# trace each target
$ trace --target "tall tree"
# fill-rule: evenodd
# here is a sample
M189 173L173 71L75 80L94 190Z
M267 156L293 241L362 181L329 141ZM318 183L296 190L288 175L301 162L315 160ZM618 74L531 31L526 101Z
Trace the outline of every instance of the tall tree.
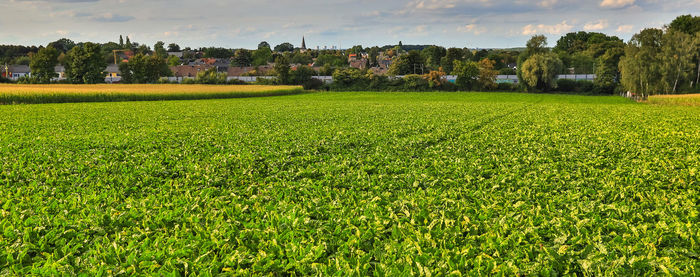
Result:
M426 48L422 50L422 55L423 55L427 65L429 67L432 69L438 69L441 65L441 61L443 57L447 54L447 50L445 48L431 45Z
M425 65L425 61L421 55L417 50L411 50L408 54L400 56L391 65L389 69L389 74L396 75L418 74L422 74L428 70Z
M555 82L557 75L562 69L562 63L556 55L552 53L539 53L531 56L522 64L521 74L525 86L529 89L534 89L546 91L557 87Z
M58 63L58 58L59 54L58 50L51 46L47 46L47 47L40 49L37 53L32 56L30 64L31 72L33 78L37 81L41 83L50 83L51 79L59 76L55 72L54 68Z
M66 63L65 63L67 78L73 83L95 84L104 82L106 74L104 72L107 63L103 58L100 45L89 42L85 42L82 46L77 46L70 50L66 56Z
M180 46L178 44L174 43L169 43L167 51L170 52L180 52L181 50Z
M660 58L663 30L650 28L642 30L640 33L634 35L625 48L625 54L620 60L621 83L625 90L635 93L645 100L650 95L663 90L660 80L662 75Z
M125 48L130 50L133 49L133 46L131 42L129 37L127 35L126 39Z
M464 53L462 49L458 48L450 48L446 50L446 55L442 58L441 59L441 65L445 73L451 74L453 71L454 61L458 61L456 60L463 61L464 59Z
M50 46L54 48L60 52L66 53L74 47L77 46L75 42L69 39L65 38L62 38L58 40L50 43L46 46Z
M127 62L121 63L119 67L122 75L122 81L125 83L154 83L162 77L172 75L165 61L157 56L148 56L141 53L137 54Z
M671 29L685 33L689 35L696 35L700 30L700 16L694 16L690 15L684 15L680 16L675 19L667 26Z
M252 65L255 66L262 66L266 65L271 61L272 57L272 52L270 48L268 47L261 47L253 52L252 59Z
M662 39L661 60L661 72L663 73L662 80L665 92L677 93L679 86L686 80L689 86L691 81L689 77L694 68L693 57L698 51L697 45L695 44L691 35L673 29L669 29L664 35Z
M258 44L257 49L266 48L271 49L269 43L265 41L263 41Z
M281 84L288 84L290 81L290 68L289 61L283 56L279 56L275 61L274 69L277 74L278 80Z
M457 76L456 83L459 88L463 90L471 90L475 89L477 85L477 81L479 74L479 68L478 64L472 61L467 61L455 60L453 67L453 74Z
M495 62L487 58L483 58L478 64L479 72L477 80L480 88L482 89L489 90L495 89L497 86L496 82L496 78L498 74L498 71L494 70L494 66Z
M533 55L549 53L549 49L546 48L547 44L547 38L543 35L535 35L530 38L526 44L526 49L518 56L517 65L517 69L516 73L519 80L520 84L523 84L527 87L532 87L527 85L528 82L524 78L522 69L525 62Z
M294 51L294 47L292 44L288 42L284 42L274 47L274 51L279 52L290 52Z
M122 35L120 35L119 38L119 44L120 48L123 48L124 46L124 40Z
M155 56L160 57L158 58L165 59L167 56L167 52L165 48L164 47L164 42L160 41L158 41L154 46L154 50Z
M240 50L236 50L232 63L233 66L243 67L250 66L252 62L252 55L250 51L246 49L238 49Z

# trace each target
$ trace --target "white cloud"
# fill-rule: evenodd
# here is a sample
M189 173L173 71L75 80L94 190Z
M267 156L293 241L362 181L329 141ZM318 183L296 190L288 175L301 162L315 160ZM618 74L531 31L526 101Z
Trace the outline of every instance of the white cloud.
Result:
M633 32L634 25L621 25L617 28L616 32L621 33L629 33Z
M600 7L609 8L620 8L628 6L635 4L635 0L604 0L600 3Z
M546 8L550 8L556 4L557 4L558 0L543 0L537 4L540 6Z
M562 21L561 23L553 25L547 25L543 24L535 25L531 24L524 27L523 26L522 33L524 35L547 34L553 35L557 35L569 32L573 29L573 26L568 24L567 21Z
M609 25L608 20L602 19L594 22L590 22L584 25L584 30L587 31L599 31L604 29L608 27Z
M467 25L458 27L457 30L459 32L469 33L473 33L474 35L478 35L486 32L486 28L480 26L475 24L469 24Z

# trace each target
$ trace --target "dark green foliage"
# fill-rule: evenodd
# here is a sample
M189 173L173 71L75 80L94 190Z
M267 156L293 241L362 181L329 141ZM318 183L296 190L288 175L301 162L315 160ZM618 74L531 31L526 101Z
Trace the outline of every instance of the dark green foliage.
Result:
M80 46L76 46L67 52L65 66L67 78L74 84L88 84L103 83L106 75L103 70L106 68L106 63L102 56L101 47L97 44L88 42Z
M181 50L180 46L178 44L174 43L169 43L167 51L170 52L180 52Z
M272 52L269 47L265 47L257 49L253 52L252 59L252 65L255 66L261 66L268 65L272 58Z
M557 82L557 91L562 92L586 93L594 93L594 83L590 81L584 80L559 79L558 79Z
M687 15L683 15L678 17L671 22L668 26L671 30L672 29L683 32L689 35L696 35L700 30L700 16L693 16L689 14Z
M429 70L426 65L424 57L416 50L412 50L407 53L409 54L399 56L391 65L389 70L389 74L396 75L421 74L427 73Z
M63 38L56 41L50 43L46 46L50 46L63 53L66 53L76 46L75 42L71 40L66 38Z
M328 65L332 67L343 67L348 65L348 62L346 57L341 55L327 54L320 54L315 62L317 66L323 66Z
M127 63L120 63L119 67L122 77L122 83L155 83L162 77L171 76L172 73L165 61L157 55L151 56L146 56L142 54L137 54Z
M279 56L275 61L274 69L276 74L277 74L277 79L279 84L286 84L290 83L290 73L291 67L290 69L289 61L283 56Z
M282 97L221 100L0 106L0 127L0 253L0 275L273 276L631 276L644 275L697 276L699 247L698 172L700 165L700 128L696 108L639 105L620 98L498 93L421 93L319 93Z
M32 77L39 83L50 83L52 78L58 77L58 75L55 71L55 67L58 63L58 59L59 53L55 48L51 46L46 47L41 49L35 54L33 56L31 60L30 65Z
M238 49L240 50L236 50L234 57L231 62L232 66L243 67L251 66L252 64L253 58L251 52L251 51L244 49Z
M292 52L294 51L294 47L291 43L285 42L283 43L278 45L274 47L274 51L277 52Z
M301 85L305 84L311 80L313 75L314 76L318 75L316 71L315 71L310 67L305 65L301 65L296 67L296 69L291 71L290 74L290 80L289 84L294 85Z
M204 56L208 58L230 58L235 55L234 54L233 50L231 49L216 47L211 47L207 48L203 48L202 51L204 52Z
M464 61L455 60L454 65L452 73L457 76L456 85L462 90L472 90L476 88L477 84L477 78L479 75L479 68L477 63L472 61Z

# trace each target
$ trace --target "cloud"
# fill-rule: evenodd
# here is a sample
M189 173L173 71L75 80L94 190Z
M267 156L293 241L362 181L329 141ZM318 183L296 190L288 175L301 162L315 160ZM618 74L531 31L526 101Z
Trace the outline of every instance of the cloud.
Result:
M467 25L458 27L457 30L459 32L469 33L473 33L474 35L478 35L486 32L486 28L480 26L476 24L469 24Z
M600 7L607 8L621 8L629 6L635 4L635 0L604 0L600 3Z
M539 24L537 25L530 24L522 28L522 35L548 34L553 35L557 35L569 32L573 29L573 26L568 24L566 20L558 24L552 25Z
M116 14L110 13L105 13L103 14L95 15L88 17L92 20L100 22L127 22L132 20L135 18L132 16L124 16Z
M537 4L540 6L546 8L550 8L556 4L557 4L558 0L543 0Z
M599 31L604 29L608 27L609 25L608 20L602 19L594 22L590 22L584 25L584 30L587 31Z
M621 33L629 33L633 32L634 25L621 25L617 28L616 32Z

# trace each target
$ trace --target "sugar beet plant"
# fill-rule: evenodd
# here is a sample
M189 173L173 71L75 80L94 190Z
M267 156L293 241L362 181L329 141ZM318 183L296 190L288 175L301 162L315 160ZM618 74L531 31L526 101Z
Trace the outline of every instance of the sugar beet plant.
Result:
M316 93L281 97L193 101L95 103L0 106L0 275L353 275L357 276L562 275L699 275L699 226L700 110L696 107L655 106L628 102L622 98L510 94L438 93Z

